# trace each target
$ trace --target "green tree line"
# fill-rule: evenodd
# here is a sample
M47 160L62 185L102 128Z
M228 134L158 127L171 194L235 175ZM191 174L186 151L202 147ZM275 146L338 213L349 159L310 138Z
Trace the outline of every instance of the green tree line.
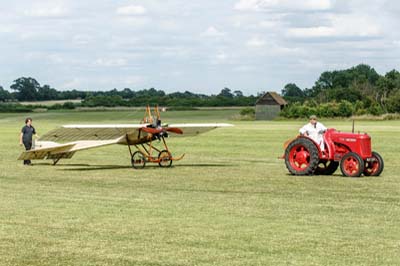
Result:
M192 107L215 106L253 106L258 96L244 96L241 90L232 91L228 88L222 89L219 94L215 95L196 94L188 91L182 92L166 93L162 90L158 90L154 88L146 89L135 91L128 88L121 90L114 89L107 91L83 91L73 90L59 91L47 85L41 86L39 82L35 79L30 77L22 77L15 80L10 87L12 91L12 93L0 86L0 101L9 103L0 107L0 111L8 109L15 110L26 110L26 108L21 107L16 108L12 102L58 100L68 100L81 99L82 103L67 103L62 105L58 104L49 108L58 109L71 109L78 106L87 107L96 107L100 106L109 107L123 106L130 107L143 106L149 104L176 107Z
M287 84L282 91L282 96L290 103L281 114L285 117L291 118L302 117L306 117L311 114L315 114L325 117L348 117L352 115L362 115L366 114L379 115L386 113L400 113L400 73L396 70L389 71L384 75L379 75L370 65L361 64L348 69L323 72L312 88L301 89L294 83Z
M400 73L396 70L389 71L384 75L380 75L370 65L361 64L348 69L323 72L311 88L300 89L295 83L290 83L284 86L281 94L289 102L280 115L289 118L306 117L313 113L323 117L347 117L353 115L362 115L366 114L379 115L386 113L400 113ZM68 102L61 105L57 104L49 108L58 109L72 109L79 106L88 107L94 107L103 106L108 107L127 106L159 105L173 107L234 106L253 106L260 95L254 96L244 96L242 91L225 88L215 95L196 94L188 91L182 92L166 93L162 90L158 90L154 88L137 90L126 88L122 90L115 89L107 91L87 91L71 90L59 91L49 85L42 85L32 77L22 77L15 80L10 87L11 92L0 86L0 107L0 111L26 111L28 107L15 104L22 101L68 100L81 99L81 103Z

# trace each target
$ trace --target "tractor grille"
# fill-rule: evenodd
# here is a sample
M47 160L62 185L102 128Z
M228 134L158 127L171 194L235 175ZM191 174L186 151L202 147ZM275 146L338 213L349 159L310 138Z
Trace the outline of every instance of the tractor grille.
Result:
M371 155L371 143L370 139L366 139L362 140L360 144L361 144L361 154L363 158L370 157Z

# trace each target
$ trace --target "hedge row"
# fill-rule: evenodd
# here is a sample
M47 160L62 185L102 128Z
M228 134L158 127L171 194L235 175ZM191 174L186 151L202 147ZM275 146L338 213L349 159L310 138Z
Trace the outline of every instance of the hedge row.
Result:
M313 114L322 117L332 118L333 117L349 117L353 115L362 115L369 114L377 116L386 113L381 107L380 105L373 105L369 107L364 106L363 102L358 101L354 104L345 100L338 102L333 102L318 104L311 102L300 103L298 102L290 104L282 110L281 115L286 118L306 118Z

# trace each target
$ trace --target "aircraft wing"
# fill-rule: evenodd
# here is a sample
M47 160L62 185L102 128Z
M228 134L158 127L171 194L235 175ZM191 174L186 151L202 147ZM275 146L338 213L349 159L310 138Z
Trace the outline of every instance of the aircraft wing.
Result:
M108 125L65 125L59 128L53 130L41 136L40 141L51 141L60 142L84 140L112 140L126 135L133 136L137 135L140 128L147 126L144 124L113 124ZM183 123L181 124L171 124L167 126L170 128L180 128L183 132L182 136L193 136L221 127L228 127L232 126L231 124L219 123L199 123L195 124Z
M43 159L49 155L49 154L54 153L54 154L59 153L68 152L75 144L73 143L59 144L52 142L47 142L48 145L45 147L40 147L36 149L32 149L27 151L22 152L18 158L18 160L28 160L39 159Z
M63 144L58 143L50 141L37 141L34 149L22 152L17 160L22 160L47 159L52 159L71 158L74 154L77 151L94 148L107 145L116 144L122 140L124 136L118 138L109 140L84 140L80 141L70 142Z
M49 141L61 142L83 140L110 140L115 139L122 136L131 135L137 133L139 128L146 126L142 124L111 124L109 125L65 125L59 128L53 130L41 136L40 140Z
M175 136L196 136L196 135L204 133L217 128L224 127L230 127L234 126L232 124L220 123L183 123L181 124L169 124L168 127L173 128L178 128L182 130L183 134L182 135L172 134Z

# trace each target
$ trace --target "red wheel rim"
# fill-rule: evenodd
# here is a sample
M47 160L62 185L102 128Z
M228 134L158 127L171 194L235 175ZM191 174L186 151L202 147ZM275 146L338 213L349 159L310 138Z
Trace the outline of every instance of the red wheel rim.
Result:
M355 157L351 156L350 156L344 160L343 165L343 170L350 176L351 176L358 173L360 168L359 162Z
M302 171L307 168L310 164L310 153L307 148L302 145L295 145L290 151L289 156L289 160L291 167L297 171Z

